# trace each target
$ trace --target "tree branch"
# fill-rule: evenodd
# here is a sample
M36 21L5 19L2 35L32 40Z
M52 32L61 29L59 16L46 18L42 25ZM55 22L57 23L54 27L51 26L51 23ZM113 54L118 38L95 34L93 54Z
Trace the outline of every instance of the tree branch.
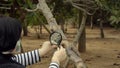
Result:
M12 8L8 7L0 7L0 9L4 9L9 10ZM17 9L16 7L15 9Z
M38 3L35 9L31 9L25 8L26 11L30 12L34 12L38 10L39 9L39 5Z
M97 5L96 5L94 0L67 0L67 2L68 2L74 7L84 12L85 12L89 15L93 15L96 11L98 9ZM91 11L93 12L90 12Z
M67 47L66 50L70 60L68 62L68 59L66 65L67 65L67 63L71 60L74 62L77 68L86 68L86 66L83 61L80 57L80 53L79 52L76 48L76 46L78 42L80 35L81 37L82 32L85 27L85 26L87 15L84 11L83 13L83 17L81 25L78 31L76 36L75 37L75 38L71 44L69 44L71 45ZM68 67L67 66L64 66L64 68Z
M94 14L90 13L84 9L73 4L72 5L72 6L88 14L88 15L92 15Z
M94 6L91 6L83 4L73 3L75 5L81 7L88 9L92 9L94 10L98 7Z

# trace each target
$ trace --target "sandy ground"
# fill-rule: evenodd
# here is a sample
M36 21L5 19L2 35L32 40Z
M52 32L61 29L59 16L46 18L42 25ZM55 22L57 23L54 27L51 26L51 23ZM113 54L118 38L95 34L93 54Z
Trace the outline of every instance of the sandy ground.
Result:
M81 53L81 57L85 62L88 67L89 68L120 68L120 31L116 31L115 29L110 28L106 28L104 29L105 37L106 38L102 39L100 37L100 32L98 28L91 29L88 27L87 26L86 32L87 36L86 45L87 49L85 53ZM47 41L49 37L48 33L44 30L43 29L43 34L41 39L36 39L36 37L34 33L33 34L34 29L33 31L31 28L30 33L28 37L23 37L22 43L24 48L24 51L29 51L40 48L41 44L45 41ZM48 68L50 61L51 57L45 57L44 59L43 57L41 62L27 67L28 68ZM76 33L76 29L70 28L70 26L66 35L67 37L70 41L73 40L74 37ZM74 67L70 67L68 68L72 68Z

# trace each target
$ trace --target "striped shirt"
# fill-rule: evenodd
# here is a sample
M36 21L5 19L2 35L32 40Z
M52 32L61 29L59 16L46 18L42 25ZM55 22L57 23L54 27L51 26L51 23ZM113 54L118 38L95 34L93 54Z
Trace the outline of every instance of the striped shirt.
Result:
M41 61L40 54L39 56L39 51L38 50L35 50L28 52L15 55L16 56L12 57L12 59L21 64L25 66L31 65ZM59 65L56 63L50 63L50 64L49 68L59 68Z
M50 63L50 64L49 68L59 68L59 65L56 63Z
M38 62L40 62L40 56L38 50L35 50L28 52L15 55L16 56L12 57L12 59L25 66L34 64Z

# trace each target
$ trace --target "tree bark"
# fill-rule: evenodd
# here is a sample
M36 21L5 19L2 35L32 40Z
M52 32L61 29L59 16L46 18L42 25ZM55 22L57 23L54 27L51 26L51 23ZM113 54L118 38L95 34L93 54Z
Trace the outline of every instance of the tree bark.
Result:
M72 22L72 28L76 28L76 23L74 22Z
M23 36L27 36L28 34L27 24L24 20L26 15L26 11L22 9L19 8L21 15L19 18L21 22L23 27L22 26L23 30Z
M21 46L20 44L21 49L21 53L24 53L24 50L22 44L20 42Z
M90 25L91 29L93 29L93 16L91 16Z
M104 21L100 20L100 32L101 38L104 38L104 34L103 27L103 22Z
M86 37L85 24L84 26L78 26L80 27L78 28L83 28L82 33L81 31L81 36L79 38L78 44L78 48L79 52L85 52L86 50ZM81 25L82 21L83 22L85 23L86 21L87 15L83 14L85 15L82 15L83 17L81 22L81 10L79 13L79 24Z
M40 34L42 34L42 24L40 24Z
M66 40L66 37L62 31L57 24L56 20L53 16L53 14L52 14L50 9L47 4L45 0L39 0L39 7L38 8L40 9L47 20L48 24L50 25L50 29L54 31L60 32L62 35L64 40L65 38Z
M24 22L23 25L23 36L28 36L28 32L26 22Z
M80 39L79 37L78 48L79 52L86 52L86 34L85 27L82 33Z
M67 33L67 29L68 31L67 26L68 25L66 21L65 24L65 33Z

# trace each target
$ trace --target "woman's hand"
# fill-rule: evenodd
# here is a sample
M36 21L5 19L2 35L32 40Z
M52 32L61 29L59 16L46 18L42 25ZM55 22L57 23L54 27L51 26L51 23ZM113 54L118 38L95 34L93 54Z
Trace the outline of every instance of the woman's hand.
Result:
M61 45L65 48L69 46L69 42L67 40L63 40L61 43Z
M42 46L39 50L40 56L42 57L49 53L50 52L54 49L58 47L55 45L50 45L52 44L48 41L45 41Z
M58 63L60 66L60 63L66 59L67 57L66 51L65 48L64 49L61 45L60 48L57 48L57 52L56 50L53 56L51 61L54 62Z
M40 56L41 57L46 56L44 55L48 54L53 50L57 48L57 45L50 45L52 44L48 41L45 41L42 46L39 50ZM64 48L68 46L69 46L68 41L62 41L60 47L62 45Z

